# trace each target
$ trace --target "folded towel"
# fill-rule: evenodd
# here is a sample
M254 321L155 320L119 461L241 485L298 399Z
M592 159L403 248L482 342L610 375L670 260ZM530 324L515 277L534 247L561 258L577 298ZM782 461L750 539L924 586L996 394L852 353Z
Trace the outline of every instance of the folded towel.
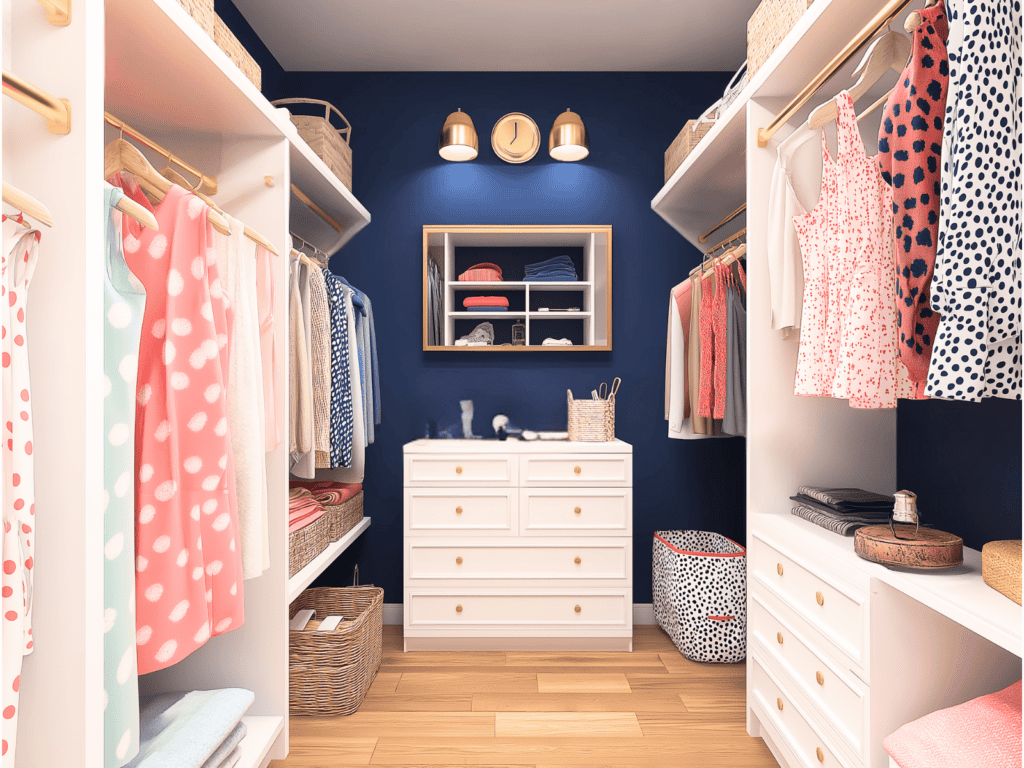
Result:
M241 755L241 750L240 746L236 746L234 750L226 756L224 760L217 768L233 768L238 765Z
M475 306L467 308L466 312L504 312L508 311L508 307L504 306Z
M834 533L845 536L852 536L857 529L876 522L869 523L848 520L844 518L830 516L802 504L795 504L791 510L791 514L797 516Z
M233 688L229 689L166 694L145 698L141 701L140 718L140 752L125 768L202 768L208 759L234 730L254 700L254 694L249 690Z
M870 508L892 510L895 504L895 496L889 496L854 488L825 488L801 486L797 489L799 494L810 497L836 510L846 510Z
M336 506L354 497L363 488L361 483L339 483L324 481L316 481L306 482L292 481L292 488L298 487L309 490L315 500L323 506Z
M553 266L564 266L573 267L572 259L566 255L561 255L536 263L526 265L525 269L528 271Z
M574 271L573 273L569 274L544 275L538 276L529 276L524 277L524 282L578 282L578 279Z
M244 722L240 722L210 757L203 765L203 768L224 768L228 764L228 758L236 751L240 751L239 744L247 732L247 727Z
M473 266L459 276L459 281L503 281L502 270L498 265L490 263L482 263Z
M547 338L542 342L542 346L573 346L572 341L566 338L557 339L551 338Z
M498 306L509 307L509 302L506 297L498 296L470 296L463 299L463 306L467 308L481 306L493 307Z
M492 346L491 342L485 341L481 341L471 342L466 339L460 339L455 342L455 346Z

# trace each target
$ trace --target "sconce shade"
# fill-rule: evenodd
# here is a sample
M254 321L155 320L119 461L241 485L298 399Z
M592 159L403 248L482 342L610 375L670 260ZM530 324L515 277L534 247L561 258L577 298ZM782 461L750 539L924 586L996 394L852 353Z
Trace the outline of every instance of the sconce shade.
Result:
M441 130L438 142L438 152L443 159L456 162L462 162L475 159L478 153L478 139L475 127L470 117L459 109L448 116Z
M549 136L549 152L552 158L559 161L570 162L582 160L589 155L589 138L584 125L579 115L568 109L556 118Z

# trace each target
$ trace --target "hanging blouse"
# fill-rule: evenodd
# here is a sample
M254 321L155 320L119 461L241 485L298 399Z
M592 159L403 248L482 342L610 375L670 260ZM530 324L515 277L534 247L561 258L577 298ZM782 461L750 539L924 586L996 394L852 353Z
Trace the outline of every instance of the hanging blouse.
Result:
M938 232L942 122L948 82L946 43L948 29L943 2L939 1L937 6L920 10L923 22L913 33L913 53L883 111L878 156L883 179L892 187L892 207L896 230L898 352L919 392L923 394L939 318L930 305L930 287L934 270Z
M351 382L349 404L351 411L346 420L351 424L351 461L349 467L339 467L329 474L332 481L348 483L361 483L364 477L366 440L365 440L363 415L365 403L362 390L358 385L360 372L358 355L351 352L348 356L348 372L345 381ZM354 339L356 334L356 309L353 301L352 289L339 281L335 283L341 290L347 328L347 339ZM329 273L325 272L330 290L331 283Z
M941 315L938 333L933 347L925 392L930 396L976 402L987 396L1021 400L1021 148L1022 144L1021 89L1021 5L1010 0L968 3L963 0L948 0L949 38L949 86L943 131L940 215L937 254L931 294L932 309Z
M228 333L234 318L222 285L205 203L184 189L173 185L154 212L161 230L157 233L125 220L124 251L129 268L145 286L147 298L139 357L136 427L136 564L138 668L141 675L175 664L213 637L243 624L244 606L232 450L225 399L229 366ZM134 179L115 176L112 181L143 206L152 209Z
M310 273L311 323L311 356L313 401L314 447L316 455L316 467L329 466L330 442L331 358L331 340L330 309L325 280L321 269L313 268Z
M14 768L20 702L19 695L23 656L31 653L34 645L32 628L34 547L35 534L33 428L26 312L29 285L37 262L40 233L26 228L20 215L17 219L3 216L2 281L0 285L0 325L2 329L2 408L5 427L3 445L3 594L2 649L3 768Z
M277 379L274 323L275 291L274 279L271 264L272 255L264 247L257 247L256 264L256 284L264 399L264 430L266 437L266 451L273 451L281 443L281 431L277 413L277 393L279 389Z
M353 379L350 372L350 350L351 326L346 315L351 302L347 299L346 286L332 273L324 269L323 274L330 304L332 341L331 360L332 381L331 392L331 468L351 466L353 442L353 385L358 384L358 375Z
M712 411L715 419L724 419L726 404L726 388L728 365L728 296L730 267L717 264L715 268L716 282L712 320L715 349L713 363L713 373L714 379L712 387L714 399Z
M108 185L106 189L106 254L104 276L104 442L104 636L104 768L118 768L133 758L139 751L139 706L135 614L136 610L135 569L135 401L139 346L146 299L143 287L129 271L122 250L121 213L113 208L124 193Z
M734 279L733 284L729 286L727 304L728 317L727 344L728 365L726 389L726 405L724 414L723 431L729 435L746 436L746 311L745 307L746 291L746 275L741 263L737 260L732 266Z
M293 470L302 457L313 450L313 434L312 385L309 355L306 343L306 319L304 311L303 292L308 296L308 290L303 291L303 283L308 288L308 271L304 275L303 266L299 260L293 259L290 264L289 309L289 332L290 336L289 353L289 395L290 465Z

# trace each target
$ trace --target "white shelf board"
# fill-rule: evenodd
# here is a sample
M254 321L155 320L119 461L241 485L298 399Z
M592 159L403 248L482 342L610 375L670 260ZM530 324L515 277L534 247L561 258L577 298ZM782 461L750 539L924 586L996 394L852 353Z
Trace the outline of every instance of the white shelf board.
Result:
M554 291L583 290L588 288L592 285L590 281L578 282L549 282L531 281L524 284L529 286L531 291Z
M246 734L240 743L240 757L235 768L261 768L278 736L282 733L284 726L284 718L277 716L248 716L241 719L247 726Z
M590 318L593 313L588 311L579 311L575 312L565 311L530 311L529 316L536 319L581 319Z
M448 311L447 316L457 319L525 319L527 313L523 312L490 312Z
M356 526L337 541L332 543L320 554L288 580L287 597L289 605L304 590L343 552L371 525L371 517L364 517Z
M564 282L512 281L452 281L447 283L447 287L457 290L490 290L495 289L521 291L528 285L531 290L542 291L577 290L583 290L591 286L590 281Z

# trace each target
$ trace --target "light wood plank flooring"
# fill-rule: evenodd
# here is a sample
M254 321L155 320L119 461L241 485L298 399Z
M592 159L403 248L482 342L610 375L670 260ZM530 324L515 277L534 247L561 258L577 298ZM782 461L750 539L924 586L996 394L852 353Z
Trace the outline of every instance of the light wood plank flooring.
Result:
M359 711L348 717L323 718L291 717L290 758L271 763L271 768L347 768L351 766L381 765L427 768L461 765L489 768L512 765L521 768L628 766L667 768L778 768L763 740L749 738L745 731L745 665L701 665L685 660L658 626L634 627L634 652L567 653L563 652L402 652L401 626L385 626L382 666Z

